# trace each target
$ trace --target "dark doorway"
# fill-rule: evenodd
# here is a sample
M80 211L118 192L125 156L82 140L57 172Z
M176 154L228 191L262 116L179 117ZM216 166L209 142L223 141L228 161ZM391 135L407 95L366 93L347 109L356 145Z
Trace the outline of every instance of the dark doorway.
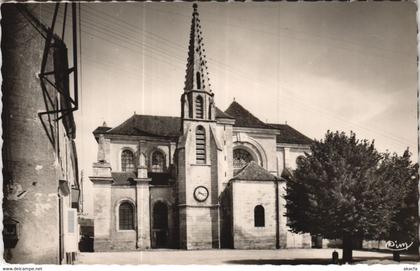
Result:
M152 248L168 248L168 209L167 204L161 201L157 201L153 206L153 210L152 233Z

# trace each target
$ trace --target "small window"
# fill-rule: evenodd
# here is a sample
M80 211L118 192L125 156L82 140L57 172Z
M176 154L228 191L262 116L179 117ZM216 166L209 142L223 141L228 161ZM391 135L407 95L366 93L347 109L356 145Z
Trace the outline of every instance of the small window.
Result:
M201 89L201 77L199 71L198 73L197 71L196 76L197 89Z
M119 229L122 230L130 230L134 229L134 208L132 204L128 202L124 202L120 204L119 209Z
M134 155L132 151L128 150L124 150L121 155L121 170L124 171L133 171L135 170L134 163Z
M265 214L264 207L261 205L257 205L254 209L254 226L257 227L265 227Z
M197 164L205 164L206 158L206 140L205 131L203 127L202 126L198 126L196 130L196 160Z
M203 100L201 96L197 96L196 101L196 118L201 119L203 119Z
M151 162L152 160L151 171L154 172L163 172L165 168L165 158L164 154L160 151L154 151L152 155Z

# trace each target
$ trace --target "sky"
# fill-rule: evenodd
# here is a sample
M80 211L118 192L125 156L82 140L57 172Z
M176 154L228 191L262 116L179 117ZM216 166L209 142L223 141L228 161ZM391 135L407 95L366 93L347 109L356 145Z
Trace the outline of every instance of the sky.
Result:
M349 132L354 131L359 139L374 140L378 150L402 153L408 146L413 153L413 159L417 162L417 85L416 4L411 2L309 2L219 3L211 2L198 5L207 56L210 82L214 93L216 106L224 111L234 99L263 121L274 123L286 123L313 139L322 139L327 130ZM80 108L75 114L77 129L76 141L80 167L86 177L92 174L92 163L96 161L97 144L92 134L93 130L105 121L108 126L115 127L134 114L180 116L180 97L183 91L192 13L192 3L149 3L86 3L81 5ZM45 20L51 19L53 5L41 5Z

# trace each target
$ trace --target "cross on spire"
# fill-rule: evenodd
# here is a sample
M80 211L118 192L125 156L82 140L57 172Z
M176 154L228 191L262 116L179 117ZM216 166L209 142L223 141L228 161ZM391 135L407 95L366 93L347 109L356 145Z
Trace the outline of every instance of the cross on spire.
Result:
M184 91L197 90L202 90L206 91L211 92L211 85L209 81L207 63L204 46L203 37L199 16L196 2L193 5L193 13L190 36L188 57L187 62L186 74Z

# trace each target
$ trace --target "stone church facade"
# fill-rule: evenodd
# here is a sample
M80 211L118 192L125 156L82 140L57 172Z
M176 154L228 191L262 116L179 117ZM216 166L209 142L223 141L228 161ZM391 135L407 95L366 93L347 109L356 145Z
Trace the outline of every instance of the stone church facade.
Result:
M94 211L94 251L130 250L156 248L205 249L218 248L230 248L247 249L254 248L269 249L295 247L311 247L311 236L295 234L289 231L286 225L284 194L287 180L296 165L296 159L308 151L311 140L288 125L264 123L235 101L224 111L216 107L208 76L201 27L196 5L194 5L184 92L181 96L181 117L134 115L116 127L99 126L93 133L98 143L98 159L93 165L93 176L89 177L93 183Z

